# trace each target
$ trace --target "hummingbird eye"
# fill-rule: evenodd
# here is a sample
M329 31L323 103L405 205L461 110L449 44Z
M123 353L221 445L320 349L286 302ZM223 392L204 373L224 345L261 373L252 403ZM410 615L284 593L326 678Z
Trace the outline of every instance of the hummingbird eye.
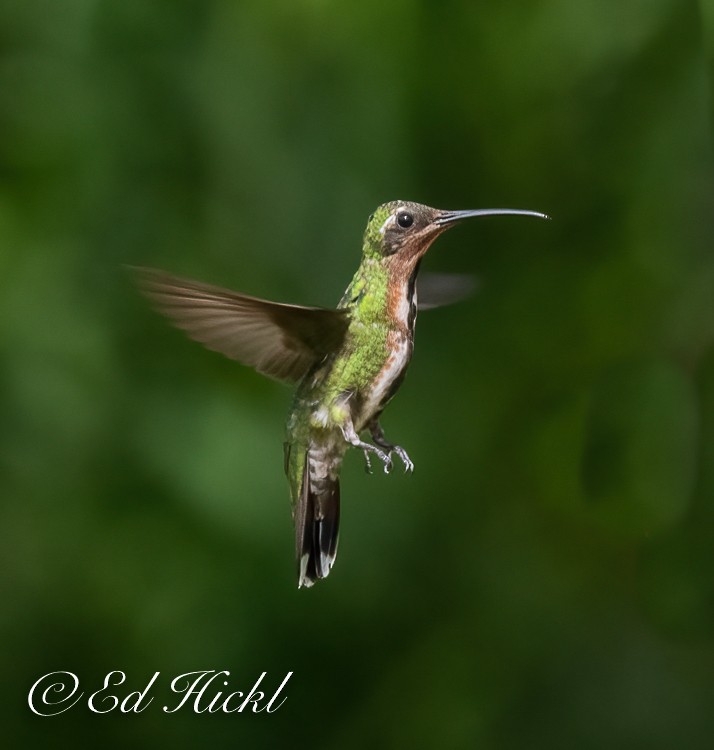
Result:
M401 228L407 228L412 225L414 220L412 214L405 212L400 212L397 216L397 222Z

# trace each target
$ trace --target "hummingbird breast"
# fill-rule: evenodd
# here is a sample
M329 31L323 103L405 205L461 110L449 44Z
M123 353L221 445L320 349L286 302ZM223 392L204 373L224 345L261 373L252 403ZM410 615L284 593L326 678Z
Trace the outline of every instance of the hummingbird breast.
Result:
M411 337L408 333L397 330L391 330L387 336L387 344L388 356L373 382L361 395L359 413L353 417L357 431L364 429L371 420L381 412L397 391L403 380L412 355L413 346Z
M413 352L413 338L417 307L415 282L416 271L409 278L391 283L387 299L388 317L390 324L385 341L385 358L372 383L363 391L359 413L354 420L357 431L363 429L374 417L378 416L402 383Z
M351 310L351 321L343 348L311 374L306 377L298 391L295 413L289 424L289 433L294 434L303 417L312 430L311 441L328 444L327 455L335 453L334 437L338 445L345 443L341 428L348 415L357 433L364 429L378 416L400 386L411 358L413 349L413 333L416 316L415 272L405 277L389 279L390 283L385 283L377 305L374 295L365 301L355 300Z

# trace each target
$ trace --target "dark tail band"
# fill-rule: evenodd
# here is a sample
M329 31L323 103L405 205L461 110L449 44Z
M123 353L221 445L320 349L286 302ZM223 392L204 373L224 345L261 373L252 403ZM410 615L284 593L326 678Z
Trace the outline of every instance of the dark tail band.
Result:
M309 452L306 452L301 491L295 515L296 554L298 573L298 587L311 587L316 580L327 577L336 557L339 531L340 495L339 479L329 477L311 480Z

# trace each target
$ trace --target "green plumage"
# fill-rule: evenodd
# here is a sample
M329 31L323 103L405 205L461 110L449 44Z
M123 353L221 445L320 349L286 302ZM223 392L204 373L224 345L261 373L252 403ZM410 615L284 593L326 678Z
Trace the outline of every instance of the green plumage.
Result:
M369 467L372 454L390 471L394 452L409 471L414 466L404 449L387 441L378 422L382 410L398 389L411 358L417 306L417 275L420 261L435 238L455 222L468 217L497 213L531 213L504 209L459 212L439 211L420 204L396 201L382 205L371 216L364 234L361 264L336 309L330 310L275 303L149 269L135 269L141 286L160 311L194 339L269 376L298 384L288 421L285 448L285 469L289 482L295 528L295 545L299 586L309 586L328 575L336 557L340 506L339 470L346 450L351 446L363 450ZM472 288L460 278L441 276L436 283L420 285L421 305L432 307L458 300ZM360 433L369 429L373 443L361 440Z

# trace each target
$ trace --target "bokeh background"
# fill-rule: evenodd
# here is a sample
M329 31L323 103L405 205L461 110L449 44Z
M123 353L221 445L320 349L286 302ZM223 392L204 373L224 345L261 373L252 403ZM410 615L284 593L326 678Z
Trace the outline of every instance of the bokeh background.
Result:
M4 0L0 6L0 713L11 746L401 748L711 748L714 732L714 254L712 247L712 7L685 0L467 0L333 3L322 0ZM332 306L356 269L365 219L378 203L397 197L449 208L508 206L548 211L553 222L493 217L461 226L440 240L423 267L477 274L480 292L468 302L420 315L410 376L382 420L388 435L407 447L417 466L415 475L366 476L360 454L349 454L344 470L341 550L331 577L308 592L295 589L291 523L281 444L291 391L190 342L153 313L132 286L122 264L150 265L276 300ZM272 686L293 670L284 705L273 715L162 715L160 694L143 714L95 716L82 704L56 718L37 718L27 707L27 692L37 677L57 669L75 672L88 694L115 668L127 672L126 690L139 690L156 670L162 683L190 669L228 669L233 689L246 690L263 670Z

